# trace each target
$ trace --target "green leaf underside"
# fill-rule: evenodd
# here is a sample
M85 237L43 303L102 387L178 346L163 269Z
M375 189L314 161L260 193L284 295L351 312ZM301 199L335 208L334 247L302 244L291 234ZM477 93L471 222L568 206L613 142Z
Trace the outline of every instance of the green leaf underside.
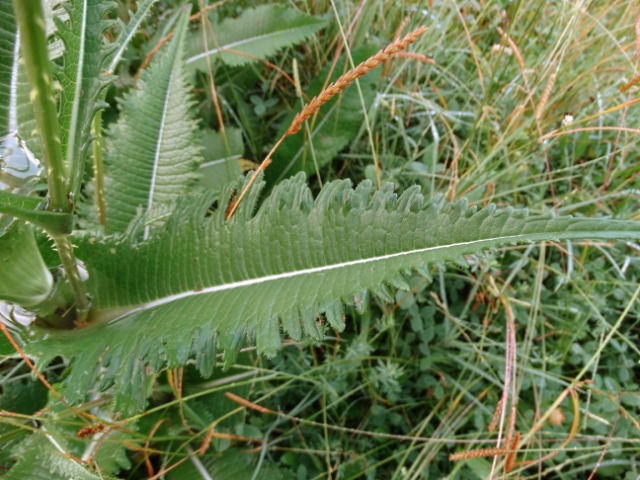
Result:
M53 287L53 279L40 255L31 226L19 221L15 221L4 235L0 236L0 263L2 270L0 277L0 299L15 303L27 307L37 305L47 298Z
M70 179L74 189L74 195L78 194L84 171L84 160L90 143L92 119L99 105L98 101L100 90L108 84L108 77L102 75L110 49L103 44L103 32L114 23L105 19L106 13L114 4L100 0L85 0L80 2L69 2L65 4L70 19L68 24L56 18L59 36L64 42L64 66L59 72L58 76L62 89L60 97L59 115L61 142L66 163L73 178Z
M211 130L205 130L203 137L204 154L205 160L200 166L199 172L201 173L200 184L205 188L217 191L221 190L224 186L233 181L241 175L241 169L239 161L244 153L244 147L241 128L226 128L224 133Z
M640 223L599 219L526 215L526 211L469 208L466 203L425 202L416 186L398 197L389 185L376 192L368 181L352 189L348 181L330 182L314 201L302 174L280 184L253 215L260 189L254 186L231 221L224 221L225 204L209 217L205 217L211 198L179 205L163 229L156 230L147 241L135 244L129 237L77 238L78 254L89 270L88 290L95 293L94 303L104 320L86 329L62 332L48 332L47 338L28 345L27 350L38 357L41 367L57 355L75 359L68 381L70 401L81 401L103 364L107 368L100 374L103 387L116 383L116 409L130 413L144 407L146 365L153 371L184 364L192 355L205 376L213 370L216 346L226 351L225 360L229 363L245 337L256 342L260 352L273 356L281 346L281 329L296 340L304 334L321 339L324 330L317 317L322 313L332 328L343 328L343 303L358 303L367 290L391 302L387 287L409 288L403 275L415 270L428 276L427 264L442 261L462 261L463 255L507 244L567 239L640 239ZM131 311L117 316L116 311L125 307ZM229 189L221 198L230 197Z
M245 9L240 16L234 19L226 19L213 27L214 36L209 35L207 49L204 46L201 32L196 32L192 34L190 43L192 55L187 59L187 64L203 70L207 69L206 57L211 56L219 59L231 66L240 66L257 60L264 59L276 53L283 48L300 43L315 33L326 25L326 21L302 14L288 6L276 5L263 5L253 9Z
M120 119L108 134L106 163L107 173L106 180L107 228L110 233L124 231L135 216L141 211L145 213L155 210L170 209L178 198L197 177L194 172L201 161L200 150L196 136L197 125L191 118L192 101L187 92L182 56L188 14L184 14L169 49L143 74L139 87L123 99Z
M266 176L269 183L274 184L280 180L300 171L310 174L315 171L316 165L320 168L332 161L335 157L354 137L362 127L364 119L363 106L368 109L376 96L376 88L380 79L381 69L376 69L358 80L362 91L362 101L356 85L351 86L322 106L317 116L308 121L309 133L305 130L295 135L288 137L274 154L272 165L266 171ZM307 92L309 98L316 97L327 84L327 77L331 74L330 81L334 81L349 68L343 59L334 66L332 60L322 69L311 84ZM352 52L353 60L357 64L372 56L378 49L374 46L364 46ZM292 111L282 123L283 127L277 136L282 135L293 121L296 111Z

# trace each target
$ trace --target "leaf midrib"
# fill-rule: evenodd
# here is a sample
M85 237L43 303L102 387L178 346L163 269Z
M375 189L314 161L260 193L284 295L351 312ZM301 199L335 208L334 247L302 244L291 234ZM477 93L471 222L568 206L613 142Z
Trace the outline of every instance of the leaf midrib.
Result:
M565 239L584 239L588 234L592 236L593 232L577 231L569 232L543 232L524 234L499 236L479 239L465 242L460 242L414 249L347 261L264 276L196 289L192 289L160 298L134 307L111 321L112 323L130 315L160 307L176 301L188 298L246 287L313 274L327 272L358 265L372 264L410 255L416 255L441 250L454 249L460 247L469 246L471 251L481 250L485 244L494 245L532 241L544 241L555 235L561 236ZM628 232L619 232L615 231L600 235L601 238L621 238L628 236Z
M259 35L233 42L217 48L206 51L188 58L186 62L188 64L217 53L223 53L227 51L233 50L234 47L240 46L258 41L264 39L294 32L301 28L298 26L282 30L278 30L274 32Z
M10 99L8 115L8 133L14 133L18 131L17 116L17 90L19 61L20 43L20 35L16 26L13 60L10 83Z
M171 97L171 89L173 84L175 73L174 68L169 78L169 83L165 92L165 96L163 104L163 110L158 134L156 142L156 150L154 154L154 161L151 176L146 211L149 212L152 208L154 196L156 180L158 173L160 156L162 143L166 122L167 110L169 102L169 98ZM148 238L150 226L146 225L144 232L144 239Z

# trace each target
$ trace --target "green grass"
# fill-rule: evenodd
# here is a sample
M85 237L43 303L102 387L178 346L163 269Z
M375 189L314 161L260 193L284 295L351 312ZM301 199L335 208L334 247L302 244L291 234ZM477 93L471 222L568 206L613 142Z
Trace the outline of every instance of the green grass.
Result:
M150 406L139 418L113 419L113 435L94 447L95 452L125 449L130 465L121 471L121 478L147 478L185 459L167 478L196 478L198 465L228 461L235 478L359 479L588 478L635 479L640 475L640 372L639 245L583 242L512 247L467 258L468 265L434 266L431 283L419 276L411 278L411 292L389 292L394 302L362 298L363 312L348 311L346 331L317 342L290 343L275 359L261 358L249 347L229 371L217 370L212 379L201 380L194 370L159 375L150 382ZM478 205L489 203L581 215L638 218L640 106L630 103L640 87L621 93L620 88L637 73L636 3L630 0L606 2L480 1L365 2L305 0L291 4L301 11L329 19L329 26L300 47L286 49L266 63L231 69L213 64L224 126L242 130L245 158L258 164L275 139L287 113L301 108L294 87L277 69L291 74L296 59L303 91L342 44L341 30L347 33L349 52L369 42L384 46L398 33L424 24L430 29L409 51L428 56L431 62L400 56L384 66L376 95L349 143L328 163L308 176L314 188L337 177L395 183L399 191L418 183L426 197L466 198ZM498 447L498 429L488 430L503 391L507 367L512 370L508 409L501 425L506 432L512 407L515 430L521 435L513 469L505 469L505 455L449 460L450 454ZM43 394L16 359L2 362L2 409L10 409L9 391ZM131 72L162 35L162 20L179 2L161 2L145 30L148 36L131 55ZM194 76L202 127L220 129L205 72ZM86 424L62 412L50 422L56 434L72 436ZM4 451L30 427L11 424L7 416L0 432ZM264 2L226 2L217 10L224 17ZM224 396L228 391L272 412L244 407ZM512 320L517 357L508 357L508 320ZM575 392L580 417L575 431L570 430L575 413L569 391ZM191 458L207 436L212 447L196 461ZM308 157L324 139L307 137ZM107 400L98 397L93 408L106 407ZM59 365L48 372L54 378L64 369ZM561 124L569 112L574 118L570 126ZM556 422L543 421L553 409ZM230 456L240 451L247 464ZM559 448L566 437L572 438L567 448Z

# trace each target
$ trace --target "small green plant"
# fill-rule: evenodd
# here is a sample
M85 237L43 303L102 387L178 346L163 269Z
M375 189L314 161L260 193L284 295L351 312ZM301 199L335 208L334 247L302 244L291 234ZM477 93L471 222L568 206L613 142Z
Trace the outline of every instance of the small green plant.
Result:
M189 75L217 60L238 68L303 41L326 25L325 21L278 6L263 6L221 23L218 37L188 31L189 9L178 10L171 18L173 37L154 58L134 88L119 99L120 114L103 133L101 112L123 52L155 1L140 1L128 24L118 24L119 36L110 35L115 23L106 19L112 2L100 0L72 0L59 12L39 0L18 0L0 3L3 26L0 32L0 131L3 141L0 242L0 297L3 301L4 332L41 372L54 369L45 384L53 386L39 432L14 439L7 478L100 478L131 467L124 447L149 455L131 432L153 393L147 380L162 371L172 371L165 390L177 390L179 368L194 365L204 378L212 377L219 352L227 368L239 362L240 348L255 345L258 352L272 358L281 352L283 335L298 341L321 341L329 331L343 331L347 312L366 312L369 296L394 304L397 290L414 294L417 275L431 281L433 264L467 264L467 256L509 245L550 241L640 239L640 223L633 221L530 213L521 208L470 205L466 199L448 203L443 197L425 198L416 184L397 194L391 184L334 180L312 193L305 176L325 165L352 139L358 102L372 99L375 75L363 82L361 97L353 92L329 100L417 39L422 30L407 41L400 39L377 54L368 46L354 51L353 60L364 62L340 76L330 86L313 85L311 95L316 95L299 114L282 122L281 140L304 128L326 140L318 154L309 153L302 137L291 138L252 174L241 177L234 159L234 130L202 133L195 119L195 102L188 85ZM388 359L376 359L367 385L393 402L402 394L400 383L408 368ZM214 402L231 404L220 413L188 408L180 411L203 429L199 445L189 458L205 452L220 421L237 413L230 398L217 393ZM200 467L211 473L251 477L251 468L232 450ZM410 323L417 336L399 348L428 350L426 312L419 313ZM261 119L278 103L249 95L243 102ZM354 345L343 361L358 364L372 349L362 337L363 354ZM200 146L210 141L221 151L212 161ZM245 32L259 18L264 19L253 37ZM103 449L100 438L107 435L113 440ZM25 410L25 419L46 405ZM252 438L249 427L236 437ZM328 112L309 122L324 107ZM189 478L189 471L171 474ZM336 393L345 386L329 385Z

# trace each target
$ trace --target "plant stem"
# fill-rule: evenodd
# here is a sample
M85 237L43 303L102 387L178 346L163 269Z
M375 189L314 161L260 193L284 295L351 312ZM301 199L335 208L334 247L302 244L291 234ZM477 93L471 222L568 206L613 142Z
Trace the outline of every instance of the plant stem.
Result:
M37 130L41 139L43 154L49 191L49 199L47 209L51 211L71 213L72 207L67 197L67 174L62 154L56 104L53 88L53 78L48 55L43 8L40 0L14 0L13 2L20 34L21 50L31 88L30 97L34 112ZM89 302L84 286L81 281L73 249L68 235L54 235L53 239L68 280L72 288L76 304L77 321L83 321L89 308Z
M93 146L94 170L94 177L96 185L95 192L95 203L98 213L98 221L104 228L106 234L106 208L104 190L104 169L102 153L103 149L102 124L102 111L98 111L94 117L93 126L94 139Z
M57 109L52 87L53 81L47 48L44 16L40 0L14 0L14 7L19 28L22 51L28 78L32 88L30 96L34 111L37 129L41 139L47 179L49 190L49 209L68 212L71 208L66 195L66 175L60 140L59 125L57 119Z
M90 308L90 303L83 283L80 276L73 247L67 234L62 236L56 236L52 237L63 266L68 281L74 294L76 315L75 322L83 322L86 318Z

